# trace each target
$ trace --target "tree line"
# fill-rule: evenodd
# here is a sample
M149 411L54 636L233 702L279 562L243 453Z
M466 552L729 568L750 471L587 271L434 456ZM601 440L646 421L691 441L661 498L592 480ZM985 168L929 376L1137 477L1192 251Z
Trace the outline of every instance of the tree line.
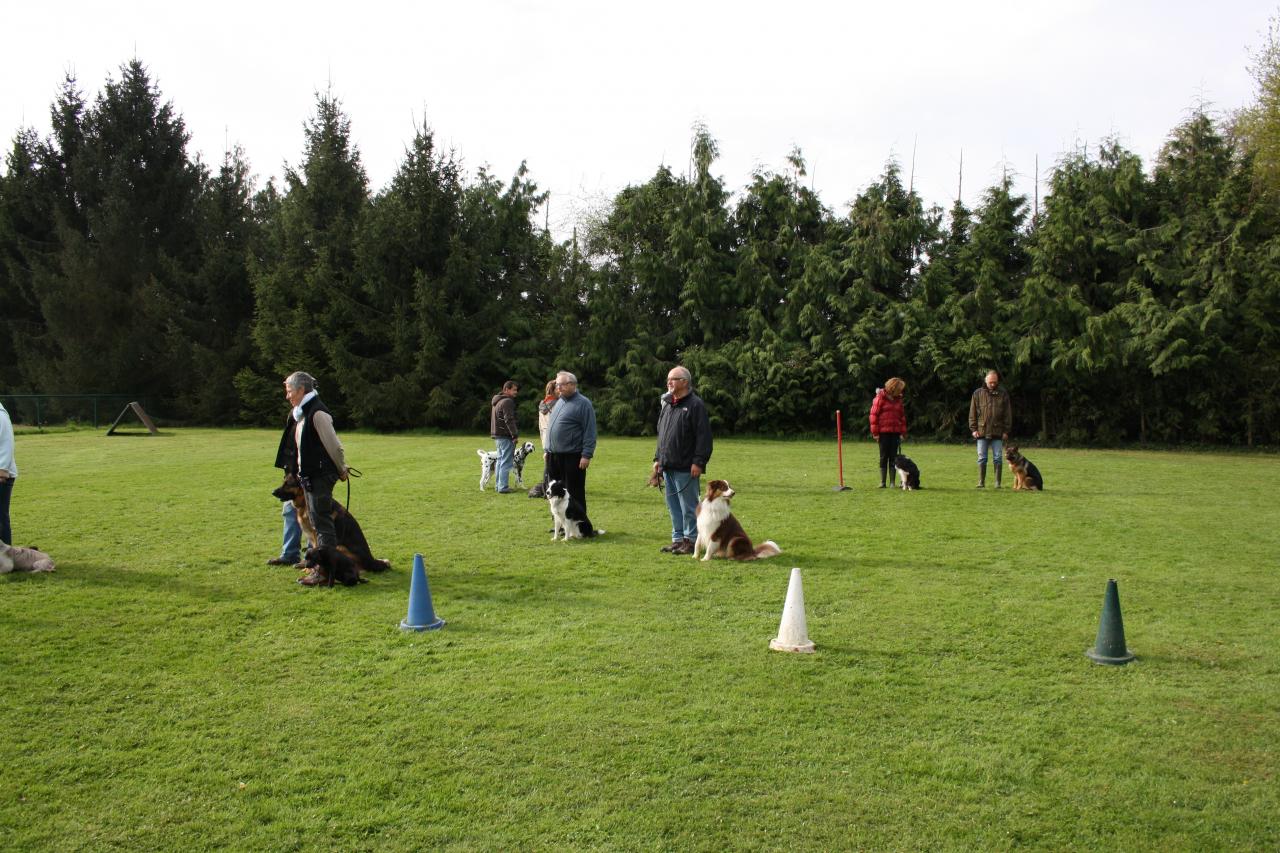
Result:
M985 191L978 206L925 204L894 162L843 211L833 211L807 186L804 156L794 149L778 171L760 170L735 193L714 174L718 145L706 127L695 126L687 174L660 167L646 183L626 187L565 241L537 224L547 200L523 165L506 181L481 168L472 175L421 126L387 187L372 192L339 100L318 93L298 166L257 188L244 152L233 148L215 169L190 154L184 120L134 59L90 101L70 76L56 94L49 137L24 128L14 138L0 183L0 390L7 392L128 392L147 397L172 422L274 424L282 417L280 378L298 368L313 373L342 424L380 429L484 429L490 396L506 377L522 382L522 422L534 423L535 394L558 368L574 371L596 406L602 430L622 434L652 433L665 373L674 362L689 366L718 431L781 434L827 432L840 408L856 433L877 387L894 374L905 379L913 434L964 435L970 393L988 369L999 369L1015 401L1017 435L1064 443L1173 442L1274 445L1280 437L1280 149L1280 63L1271 47L1258 58L1259 103L1225 120L1197 110L1172 131L1150 170L1115 140L1068 153L1052 168L1043 204L1031 205L1007 176Z

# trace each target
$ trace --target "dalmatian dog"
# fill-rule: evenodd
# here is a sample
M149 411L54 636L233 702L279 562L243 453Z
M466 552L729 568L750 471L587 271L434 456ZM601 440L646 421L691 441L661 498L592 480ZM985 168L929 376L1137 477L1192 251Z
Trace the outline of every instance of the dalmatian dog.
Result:
M480 491L485 490L496 470L498 458L497 450L489 451L478 449L477 453L481 460L482 469L479 484ZM523 488L522 475L526 460L536 450L534 445L531 441L527 441L515 448L514 455L514 472L518 487Z

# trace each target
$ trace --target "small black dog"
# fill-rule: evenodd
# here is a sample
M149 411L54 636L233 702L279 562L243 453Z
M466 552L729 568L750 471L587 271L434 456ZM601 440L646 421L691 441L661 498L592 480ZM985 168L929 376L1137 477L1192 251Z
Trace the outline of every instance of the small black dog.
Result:
M902 490L915 490L921 488L919 467L907 456L899 454L895 457L894 466L897 472Z
M311 572L299 579L299 583L306 586L333 586L335 581L346 586L354 586L362 582L368 582L362 577L358 567L354 560L336 548L325 547L323 548L310 548L306 553L306 561L312 568Z

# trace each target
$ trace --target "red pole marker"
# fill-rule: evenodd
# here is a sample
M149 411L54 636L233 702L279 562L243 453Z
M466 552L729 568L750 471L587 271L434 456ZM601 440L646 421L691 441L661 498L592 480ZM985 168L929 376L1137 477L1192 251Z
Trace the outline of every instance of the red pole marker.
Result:
M842 425L842 420L841 411L837 409L836 416L836 423L839 475L839 485L833 488L834 491L843 491L850 490L850 487L845 486L843 480Z

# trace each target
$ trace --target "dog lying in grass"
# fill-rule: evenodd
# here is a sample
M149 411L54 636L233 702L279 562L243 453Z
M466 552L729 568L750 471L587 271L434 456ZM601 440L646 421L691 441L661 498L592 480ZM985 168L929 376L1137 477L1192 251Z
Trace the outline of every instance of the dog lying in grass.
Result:
M21 547L16 547L0 542L0 575L14 571L37 572L51 572L55 570L56 564L48 554L42 552L35 548Z
M338 548L318 548L312 547L305 553L306 562L312 569L297 582L305 586L333 586L335 581L345 586L353 586L365 581L356 562Z

